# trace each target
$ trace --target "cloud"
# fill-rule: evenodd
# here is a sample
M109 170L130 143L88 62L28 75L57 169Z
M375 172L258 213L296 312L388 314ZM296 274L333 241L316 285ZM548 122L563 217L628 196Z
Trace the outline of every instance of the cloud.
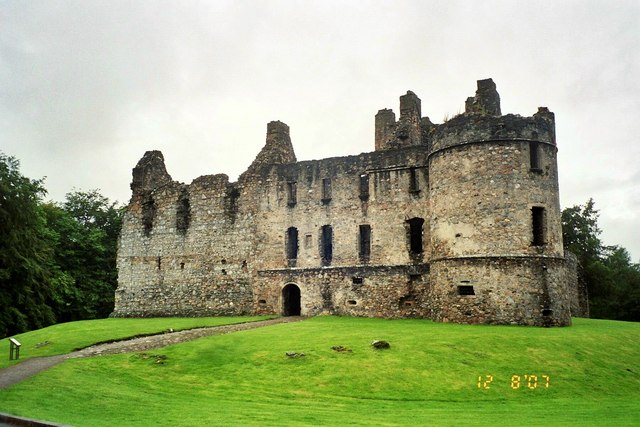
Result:
M0 149L21 159L24 173L35 178L46 175L51 197L60 199L73 188L99 188L112 199L128 200L131 169L147 149L163 150L170 174L185 183L203 174L226 172L233 180L249 165L264 143L267 122L280 119L290 125L297 158L306 159L354 154L373 150L373 117L380 108L398 108L398 97L409 89L421 96L423 113L436 122L462 111L466 97L474 94L476 79L494 77L501 95L503 111L530 115L543 104L556 113L562 202L565 207L595 197L604 228L616 228L611 239L634 235L632 222L638 212L637 195L639 146L631 141L640 131L640 79L640 40L637 35L640 7L636 1L562 1L479 2L463 1L225 1L207 2L185 1L63 1L29 2L8 0L0 3ZM640 239L625 240L635 259L640 255Z

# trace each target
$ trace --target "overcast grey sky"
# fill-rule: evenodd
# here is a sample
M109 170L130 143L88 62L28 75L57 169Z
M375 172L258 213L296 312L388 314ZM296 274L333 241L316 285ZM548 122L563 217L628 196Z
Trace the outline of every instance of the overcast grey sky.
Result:
M464 110L465 97L474 95L477 79L494 78L501 96L503 113L534 114L539 106L548 106L556 114L562 208L595 199L605 244L619 244L630 250L634 261L640 261L640 49L640 1L534 1L185 1L47 1L0 0L0 150L21 160L22 173L32 178L45 177L50 199L62 200L68 191L98 189L111 200L129 201L131 170L146 150L161 149L172 178L188 183L202 174L227 173L233 181L247 168L264 143L267 122L278 119L288 124L298 159L305 160L373 151L374 114L381 108L393 108L398 115L398 97L411 89L422 99L422 113L438 123Z

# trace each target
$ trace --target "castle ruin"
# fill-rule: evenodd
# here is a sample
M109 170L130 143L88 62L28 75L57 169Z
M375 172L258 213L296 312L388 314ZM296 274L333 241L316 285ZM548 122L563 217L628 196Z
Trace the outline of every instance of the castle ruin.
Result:
M118 282L114 317L242 315L246 314L311 315L327 314L394 318L417 317L446 322L553 326L569 325L573 306L577 307L574 270L568 268L563 250L558 187L554 114L542 106L532 117L500 113L500 99L492 79L478 81L476 95L466 100L465 112L439 125L421 115L421 101L412 91L400 97L400 118L391 110L381 109L375 117L375 151L358 155L297 162L287 125L277 120L267 125L266 144L249 167L233 184L225 174L201 176L188 185L172 180L158 151L148 151L133 169L132 196L124 217L118 252Z

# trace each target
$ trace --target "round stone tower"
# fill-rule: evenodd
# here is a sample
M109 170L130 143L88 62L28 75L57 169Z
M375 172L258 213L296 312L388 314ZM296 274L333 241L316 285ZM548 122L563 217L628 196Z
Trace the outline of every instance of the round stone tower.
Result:
M558 186L554 115L544 107L531 117L501 115L499 97L492 79L479 81L476 96L466 101L466 112L439 126L433 135L429 164L431 216L430 220L432 252L430 280L431 284L432 316L434 320L466 323L523 324L545 326L570 324L570 314L562 240Z

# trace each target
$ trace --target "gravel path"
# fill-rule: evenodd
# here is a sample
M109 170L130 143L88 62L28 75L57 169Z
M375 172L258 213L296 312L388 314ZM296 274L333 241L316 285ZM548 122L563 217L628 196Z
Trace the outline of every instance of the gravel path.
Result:
M67 354L54 356L28 359L16 365L0 370L0 389L5 388L22 381L27 378L69 359L142 351L159 348L207 336L218 335L257 328L276 324L300 321L304 318L291 316L268 320L201 328L162 334L93 346Z

